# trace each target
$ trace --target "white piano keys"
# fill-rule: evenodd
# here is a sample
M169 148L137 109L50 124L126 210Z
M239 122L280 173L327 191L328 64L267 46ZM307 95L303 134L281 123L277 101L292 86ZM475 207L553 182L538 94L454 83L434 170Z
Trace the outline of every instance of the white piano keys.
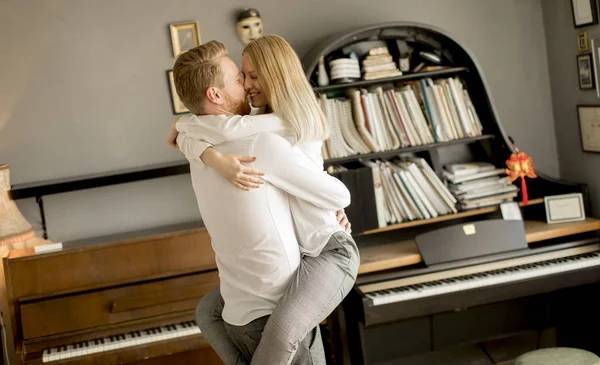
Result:
M76 357L85 356L146 344L199 334L202 332L193 321L185 322L150 328L143 330L135 331L123 334L117 334L102 338L54 347L43 351L42 362L47 363Z
M443 279L431 282L427 282L400 287L381 290L365 294L372 302L373 306L395 303L466 290L512 282L570 271L578 270L590 267L600 266L600 253L594 252L570 257L560 258L501 269L467 275L460 277Z

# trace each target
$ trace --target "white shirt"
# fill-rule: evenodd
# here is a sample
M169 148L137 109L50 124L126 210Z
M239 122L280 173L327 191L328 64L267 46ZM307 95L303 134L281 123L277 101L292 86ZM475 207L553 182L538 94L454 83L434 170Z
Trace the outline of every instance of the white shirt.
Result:
M263 115L239 116L241 115L229 116L222 115L216 116L192 116L181 118L176 125L179 132L184 134L178 141L178 145L188 160L192 163L204 166L200 156L209 146L244 138L262 132L274 132L293 142L293 137L291 132L276 114L261 114ZM337 222L334 211L325 210L297 197L292 193L290 200L290 208L295 225L296 233L302 254L315 257L319 255L333 233L344 230ZM307 141L297 146L314 163L314 172L323 171L323 160L321 154L322 141Z
M294 195L326 210L334 211L349 205L350 195L344 184L322 171L316 171L314 164L298 147L293 147L286 139L272 133L259 133L243 139L220 144L214 147L221 153L233 153L256 156L257 160L253 165L264 172L265 183L260 188L249 191L243 191L226 181L214 170L197 164L191 164L191 177L199 208L212 242L220 277L220 288L225 304L222 318L230 324L242 326L257 318L272 313L299 264L300 254L289 204L289 196ZM186 133L183 129L177 142L183 147ZM214 118L221 116L202 116Z

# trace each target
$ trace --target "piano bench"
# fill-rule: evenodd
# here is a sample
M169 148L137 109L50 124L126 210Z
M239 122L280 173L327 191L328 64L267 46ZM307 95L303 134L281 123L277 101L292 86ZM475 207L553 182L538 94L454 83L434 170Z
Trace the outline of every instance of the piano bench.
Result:
M600 358L593 353L583 350L572 348L560 347L558 348L548 348L531 351L520 356L515 360L514 365L600 365Z

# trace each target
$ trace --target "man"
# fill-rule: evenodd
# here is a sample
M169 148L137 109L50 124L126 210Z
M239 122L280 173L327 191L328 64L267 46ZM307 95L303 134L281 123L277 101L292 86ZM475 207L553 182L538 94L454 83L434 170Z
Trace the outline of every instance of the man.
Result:
M316 173L313 162L285 139L272 133L260 133L244 139L221 144L215 148L223 154L237 154L257 157L255 167L263 171L265 183L261 188L246 192L226 182L213 169L191 164L191 177L199 208L208 232L211 236L221 281L220 292L224 300L222 315L227 333L237 348L236 354L218 353L226 363L248 363L258 342L267 317L272 312L298 266L300 254L288 201L288 193L329 211L336 211L347 206L350 200L349 192L340 181L324 173ZM175 84L181 100L193 114L208 116L247 114L249 108L239 70L220 43L212 41L189 51L178 58L174 68ZM317 327L303 342L294 359L295 364L324 364L324 357ZM311 342L321 353L310 361L308 352ZM220 343L213 343L207 338L213 347L222 349ZM241 353L245 359L239 359Z

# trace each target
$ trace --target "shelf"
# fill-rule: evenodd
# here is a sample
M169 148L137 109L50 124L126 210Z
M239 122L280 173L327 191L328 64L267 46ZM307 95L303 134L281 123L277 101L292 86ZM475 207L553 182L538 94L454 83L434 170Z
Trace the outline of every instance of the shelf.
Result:
M404 240L396 243L377 245L361 248L360 253L361 264L359 270L359 274L363 274L392 269L413 265L422 262L422 258L414 241L412 240ZM525 221L526 241L530 243L582 233L600 230L600 220L588 217L585 221L556 224L548 224L544 221Z
M416 245L413 240L408 240L401 242L371 246L360 249L360 257L361 263L358 272L360 274L382 271L391 268L409 266L422 262L422 258Z
M404 153L418 152L438 148L461 144L467 144L489 139L493 139L494 135L485 134L485 135L453 140L445 142L408 147L395 150L385 151L351 156L339 158L328 159L324 161L325 166L329 166L337 164L355 161L359 159L371 159L392 157Z
M120 170L104 173L77 176L59 179L13 185L10 192L13 199L20 199L43 196L99 187L144 180L177 175L189 173L189 165L186 160L186 163L174 162L145 166L138 168Z
M499 210L499 206L492 206L483 208L464 211L459 213L440 216L430 219L415 220L409 222L401 223L363 232L363 235L367 235L372 234L390 231L411 227L458 219L467 217L492 213ZM529 200L528 205L544 204L544 198ZM522 207L525 205L521 202L518 204Z
M326 91L349 88L356 88L389 82L406 81L430 77L431 78L442 76L455 74L467 71L469 70L465 67L453 67L453 68L431 71L412 73L402 75L388 78L384 78L372 80L363 80L347 83L335 84L319 87L313 87L313 90L319 92Z
M588 217L584 221L552 224L548 224L544 221L526 221L525 226L527 234L527 242L529 243L541 241L563 236L568 235L573 235L598 230L600 230L600 220Z

